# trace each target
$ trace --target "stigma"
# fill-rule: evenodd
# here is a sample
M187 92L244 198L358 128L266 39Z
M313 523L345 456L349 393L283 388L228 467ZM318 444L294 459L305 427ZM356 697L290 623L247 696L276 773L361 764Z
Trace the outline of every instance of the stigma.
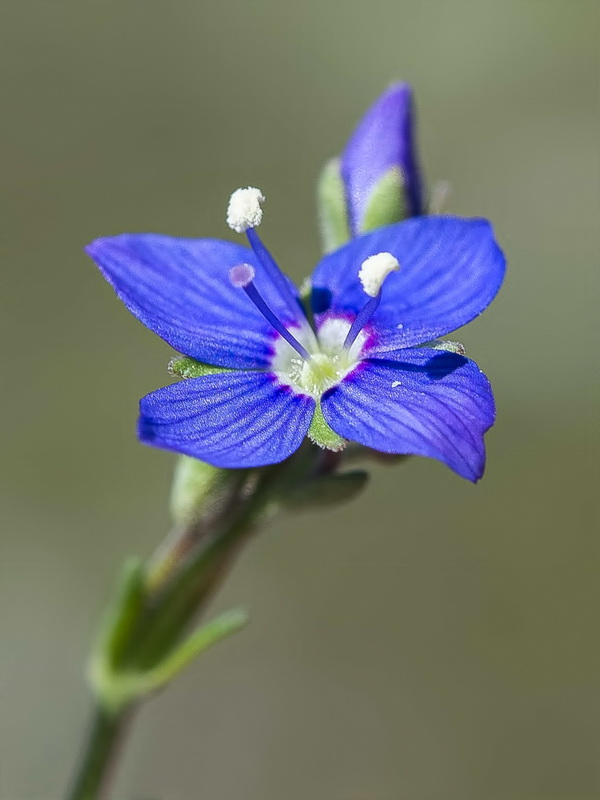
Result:
M255 270L252 265L246 263L242 263L230 269L229 276L231 284L236 288L246 288L254 281L255 275Z

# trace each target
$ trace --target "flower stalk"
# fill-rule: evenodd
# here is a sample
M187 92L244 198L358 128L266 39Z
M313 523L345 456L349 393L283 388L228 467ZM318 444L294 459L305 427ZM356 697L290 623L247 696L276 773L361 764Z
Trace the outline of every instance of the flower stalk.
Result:
M178 465L179 496L174 504L175 516L187 513L187 524L178 526L177 534L161 546L145 567L136 559L129 559L124 566L115 597L106 614L90 661L89 676L96 706L78 772L68 795L68 800L96 800L107 787L116 753L129 722L142 702L169 683L202 652L242 627L247 621L246 613L238 610L225 612L189 634L191 624L205 612L240 550L256 530L282 508L297 510L322 506L328 502L337 504L356 495L366 484L366 474L361 472L337 473L339 458L307 442L294 456L282 464L251 471L227 471L212 482L210 491L182 478L181 472L196 466L190 462ZM185 502L186 486L188 498L195 495L199 504L192 513L192 502Z
M131 717L131 711L114 716L97 703L94 709L88 732L86 737L79 767L67 795L67 800L97 800L105 796L108 789L109 782L115 767L121 741Z

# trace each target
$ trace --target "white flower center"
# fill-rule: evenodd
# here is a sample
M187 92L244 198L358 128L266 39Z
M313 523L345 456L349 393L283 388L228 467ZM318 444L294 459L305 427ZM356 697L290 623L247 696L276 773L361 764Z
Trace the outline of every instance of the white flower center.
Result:
M362 330L350 348L344 348L344 343L351 324L343 319L329 319L323 323L316 336L308 326L304 328L295 328L291 331L296 339L310 353L310 360L303 359L283 338L278 337L272 362L272 368L281 383L290 387L296 392L309 395L317 399L328 389L336 385L360 363L363 347L368 335Z

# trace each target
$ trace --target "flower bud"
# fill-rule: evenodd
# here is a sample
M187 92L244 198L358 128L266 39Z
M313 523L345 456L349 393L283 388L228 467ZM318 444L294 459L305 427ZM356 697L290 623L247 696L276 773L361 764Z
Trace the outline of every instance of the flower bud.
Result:
M378 226L423 213L421 178L415 151L414 130L414 106L411 86L405 83L396 83L379 97L363 117L351 136L341 157L341 175L346 188L350 230L355 235Z
M392 224L423 213L422 182L415 149L414 132L414 106L411 86L398 82L381 95L362 118L350 138L340 158L330 161L322 174L319 189L320 216L326 251L334 249L353 237L382 226Z

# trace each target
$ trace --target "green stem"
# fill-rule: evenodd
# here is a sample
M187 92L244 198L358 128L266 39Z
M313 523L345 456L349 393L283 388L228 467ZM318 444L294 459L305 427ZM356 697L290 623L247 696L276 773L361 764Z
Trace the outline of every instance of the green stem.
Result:
M131 633L124 657L135 659L138 664L152 664L159 653L176 644L197 612L203 608L216 589L251 527L248 522L251 511L258 509L258 498L255 494L221 524L210 537L202 538L198 548L178 565L169 553L164 558L170 568L158 569L162 579L160 586L152 582L149 607ZM90 730L83 747L83 752L77 775L67 796L68 800L99 800L106 789L124 730L132 708L125 709L112 715L99 706L95 711ZM194 539L194 525L182 533L182 539Z
M77 773L67 794L67 800L99 800L107 789L109 780L118 750L119 744L131 715L131 709L116 716L111 715L104 711L101 707L97 707L94 711L89 731L83 746L83 756Z
M252 530L246 510L240 516L231 521L229 525L184 563L180 564L176 574L162 589L156 600L156 606L150 609L141 622L141 629L135 639L135 659L141 668L151 667L161 655L174 646L188 625L200 610L204 608L217 589L240 548Z
M309 443L284 464L261 469L251 492L241 484L237 491L237 498L207 530L203 523L189 525L170 549L153 562L147 577L143 608L137 621L126 620L128 626L120 626L119 661L142 671L150 670L169 656L181 641L195 617L204 610L216 592L239 550L256 528L261 515L284 486L317 469L322 454ZM77 775L67 800L99 800L106 788L122 735L134 707L131 703L111 714L100 707L96 711Z
M153 613L143 618L138 631L132 637L130 647L140 661L150 663L161 649L175 644L202 603L193 584L194 577L199 578L203 563L207 562L206 556L195 559L175 577L171 590L154 609ZM84 742L82 758L71 789L67 795L67 800L100 800L107 790L112 771L125 730L134 708L130 706L111 714L98 705L94 712L89 732ZM205 587L204 596L217 589L217 575L209 585ZM242 526L237 525L224 540L242 532ZM219 575L224 573L226 565L222 563ZM217 545L216 551L222 549Z

